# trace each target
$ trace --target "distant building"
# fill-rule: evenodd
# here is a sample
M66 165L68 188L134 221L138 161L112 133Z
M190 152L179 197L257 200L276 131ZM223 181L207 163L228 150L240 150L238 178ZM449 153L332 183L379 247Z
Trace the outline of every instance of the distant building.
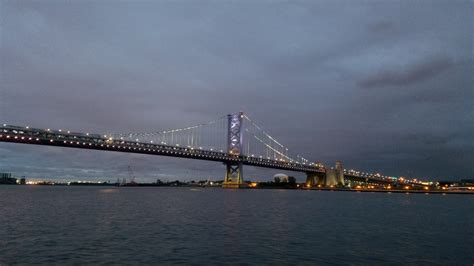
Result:
M277 180L279 180L279 182L284 183L288 183L288 175L280 173L279 174L275 174L274 177L275 182Z
M17 179L12 177L11 173L0 173L0 184L15 184L17 183Z
M26 185L26 178L22 177L20 180L20 185Z
M0 179L7 178L11 178L11 173L0 173Z
M461 179L460 181L461 185L468 186L474 186L474 179Z

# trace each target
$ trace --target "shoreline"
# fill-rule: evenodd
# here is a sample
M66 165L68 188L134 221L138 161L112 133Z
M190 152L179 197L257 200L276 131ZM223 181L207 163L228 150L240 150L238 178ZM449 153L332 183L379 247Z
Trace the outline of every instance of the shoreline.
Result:
M331 188L315 187L309 188L305 187L299 188L271 187L258 187L254 188L248 187L242 189L261 190L259 189L268 190L276 189L279 190L296 190L319 191L349 192L356 193L358 192L363 193L385 193L389 194L393 193L402 194L440 194L444 195L448 194L467 195L474 195L474 191L438 190L414 190L392 189L388 190L380 189L362 189L340 188ZM28 187L39 186L80 187L104 187L127 188L153 188L157 187L166 188L192 188L205 189L209 188L222 189L222 186L188 186L182 185L178 186L160 185L149 185L127 186L122 186L98 184L66 185L68 184L53 184L55 185L47 184L21 185L4 184L0 184L1 187L2 185L9 186L15 186Z
M326 191L349 192L356 192L371 193L369 192L378 193L387 193L389 194L394 193L403 194L401 193L408 194L451 194L470 195L474 195L474 191L470 192L471 191L464 191L442 190L407 190L393 189L389 190L375 189L355 189L335 188L303 188L303 190L311 190Z

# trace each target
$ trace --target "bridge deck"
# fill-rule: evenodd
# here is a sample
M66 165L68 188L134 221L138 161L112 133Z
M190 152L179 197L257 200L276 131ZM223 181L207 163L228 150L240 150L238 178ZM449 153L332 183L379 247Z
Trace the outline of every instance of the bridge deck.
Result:
M238 156L232 155L224 152L205 150L192 148L159 144L128 141L124 140L108 138L104 135L83 133L75 133L59 131L5 125L0 128L0 142L9 142L26 144L56 146L62 147L86 149L110 151L156 155L220 162L225 163L231 162L260 167L286 170L309 173L325 173L324 168L291 162L282 161L242 155Z

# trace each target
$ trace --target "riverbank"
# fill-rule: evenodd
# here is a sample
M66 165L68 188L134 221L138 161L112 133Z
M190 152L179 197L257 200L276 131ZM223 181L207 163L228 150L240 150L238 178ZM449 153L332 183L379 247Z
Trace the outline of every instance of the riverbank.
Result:
M378 193L397 193L412 194L410 193L419 194L467 194L474 195L474 191L458 190L411 190L389 189L391 190L385 189L360 189L340 188L302 188L303 190L307 190L330 191L353 192L362 192L369 193L367 192Z

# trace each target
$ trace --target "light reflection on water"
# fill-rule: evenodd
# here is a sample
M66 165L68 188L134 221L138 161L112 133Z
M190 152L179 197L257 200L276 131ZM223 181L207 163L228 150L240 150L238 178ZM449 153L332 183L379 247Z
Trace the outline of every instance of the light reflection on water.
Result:
M105 189L100 189L99 192L102 193L115 193L119 192L119 189L117 188L109 188Z
M460 264L471 265L474 261L474 253L469 251L474 245L474 196L447 195L355 193L320 191L264 190L227 190L212 188L61 187L31 186L0 186L0 265L37 263L46 264L85 264L108 263L133 264L182 263L205 264L237 264L248 263L271 264L383 264L388 263L437 264Z

